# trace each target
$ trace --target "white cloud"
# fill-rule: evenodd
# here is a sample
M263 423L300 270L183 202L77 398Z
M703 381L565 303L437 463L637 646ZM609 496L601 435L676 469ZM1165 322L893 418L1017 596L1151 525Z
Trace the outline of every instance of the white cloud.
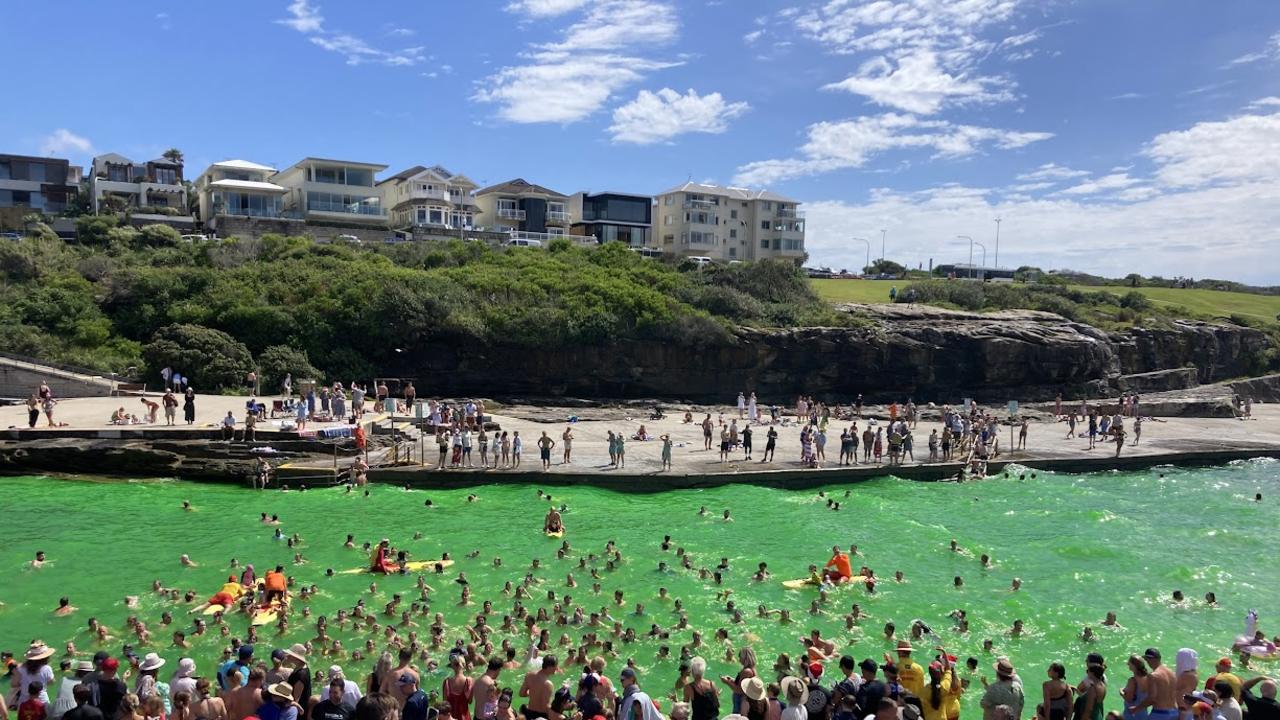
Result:
M1271 96L1258 99L1248 104L1246 108L1251 110L1264 109L1272 107L1280 107L1280 97L1275 96Z
M40 155L66 155L74 153L82 155L94 155L95 151L92 142L87 138L76 134L65 128L58 128L43 139L40 145Z
M1228 63L1228 67L1236 65L1252 63L1267 60L1280 60L1280 30L1269 37L1265 47L1262 51L1245 54L1232 60Z
M1201 122L1186 130L1164 133L1154 138L1144 152L1159 165L1155 177L1164 185L1178 187L1194 187L1220 183L1239 183L1259 180L1280 181L1280 111L1267 115L1243 115L1222 121Z
M615 142L649 144L666 141L681 134L692 133L720 134L727 130L729 121L740 116L750 108L747 102L726 102L718 92L700 96L692 88L684 96L669 87L655 92L641 90L633 101L616 109L613 115L613 124L609 129Z
M959 103L974 102L992 102L1011 98L1003 80L991 77L968 77L962 74L952 75L939 66L937 52L921 48L899 58L896 67L887 57L879 56L864 63L856 74L842 81L824 86L829 90L842 90L867 97L876 104L921 114L936 114L949 99Z
M808 140L801 148L802 158L758 161L739 167L734 182L738 184L756 185L843 169L860 167L874 156L889 151L902 149L933 150L933 157L956 158L976 153L984 146L992 146L1002 149L1014 149L1051 138L1051 133L1014 131L953 123L942 120L924 120L912 115L887 113L875 116L865 116L851 120L817 123L808 127Z
M679 31L676 10L670 2L655 0L599 0L588 8L582 18L565 28L559 42L532 46L522 57L523 63L502 68L482 81L472 97L474 101L499 104L499 118L516 123L576 122L594 113L607 103L613 94L642 80L649 71L677 66L681 63L650 58L648 52L675 41Z
M753 44L766 34L765 29L760 29L747 33L743 37L743 41L747 44Z
M892 258L912 265L932 258L935 264L966 259L967 247L940 245L936 240L964 232L980 239L991 230L992 217L1002 217L1001 266L1034 265L1045 268L1071 268L1118 276L1139 268L1146 274L1210 276L1273 284L1277 281L1274 253L1280 242L1280 118L1276 103L1264 103L1273 114L1247 114L1220 121L1198 123L1185 130L1156 135L1142 153L1156 165L1149 177L1131 175L1131 167L1119 167L1096 179L1082 180L1089 173L1050 163L1016 177L1027 182L1007 194L990 189L947 186L912 193L874 188L865 203L807 202L807 249L816 263L838 267L860 267L864 255L846 241L850 233L889 226ZM1063 180L1081 180L1069 189L1038 198L1023 194Z
M387 34L398 37L409 37L415 35L416 31L414 29L402 27L393 27L387 31Z
M1116 100L1126 100L1141 99L1145 97L1145 95L1137 92L1127 92L1125 93L1113 96L1109 99Z
M535 18L554 17L577 9L587 4L587 0L516 0L505 7L509 12L525 14Z
M1053 163L1048 163L1040 166L1034 171L1017 175L1017 180L1030 181L1052 180L1050 181L1066 180L1084 177L1090 174L1086 171L1076 170Z
M309 4L308 0L292 0L287 9L292 17L275 21L278 23L288 26L301 33L316 33L322 31L324 18L319 13L319 8Z
M1126 188L1141 182L1139 179L1131 177L1125 172L1118 172L1109 174L1095 179L1084 181L1078 184L1060 191L1063 195L1093 195Z
M308 40L317 47L344 55L349 66L371 63L393 66L412 66L424 61L425 47L416 47L397 50L386 50L374 47L361 38L345 32L325 30L324 17L319 13L320 7L311 5L307 0L293 0L287 9L291 17L274 21L308 36ZM393 29L392 34L398 34Z
M816 8L795 14L797 27L803 32L837 52L848 54L867 51L883 52L888 50L910 47L966 48L975 53L985 52L990 46L977 40L973 35L988 26L1009 21L1019 0L875 0L871 2L855 3L848 0L830 0Z
M1043 181L1041 182L1036 182L1017 184L1011 187L1012 190L1019 193L1026 193L1046 189L1055 186L1057 183L1050 181Z

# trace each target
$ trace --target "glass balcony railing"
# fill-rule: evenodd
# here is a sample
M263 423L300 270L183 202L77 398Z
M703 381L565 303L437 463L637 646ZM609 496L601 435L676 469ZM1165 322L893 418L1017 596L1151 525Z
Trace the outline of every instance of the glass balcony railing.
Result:
M526 219L526 211L520 209L510 208L499 208L497 212L499 218L503 219L520 220Z
M308 203L308 210L315 212L333 212L362 215L371 216L384 216L381 206L371 206L359 204L352 205L322 201L312 201Z
M547 221L556 222L568 222L569 218L569 214L567 212L559 211L547 211L546 216Z

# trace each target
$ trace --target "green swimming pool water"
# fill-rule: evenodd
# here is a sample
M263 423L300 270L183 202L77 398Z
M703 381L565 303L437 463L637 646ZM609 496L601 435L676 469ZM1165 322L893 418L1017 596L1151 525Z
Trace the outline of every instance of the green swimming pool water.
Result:
M85 627L94 615L125 638L125 595L143 596L137 612L154 629L157 649L174 665L182 653L168 647L172 628L160 627L160 612L172 608L179 627L190 628L186 607L168 605L149 592L153 580L209 596L225 577L232 557L263 570L280 562L301 582L318 584L322 595L309 603L315 617L352 605L359 596L378 609L396 591L415 598L413 577L380 577L376 595L369 597L367 575L324 577L324 570L361 567L368 555L341 547L348 531L360 542L386 537L423 560L448 550L458 562L445 578L429 578L437 591L431 606L459 631L486 597L496 600L495 626L512 604L500 591L505 580L519 581L535 557L545 566L531 607L546 605L546 589L564 593L571 570L581 585L568 593L589 612L603 605L642 634L652 624L675 625L671 606L656 599L660 585L685 602L691 622L709 641L717 627L728 627L734 647L751 642L767 670L779 653L801 654L800 635L816 627L856 657L878 657L889 647L880 630L890 620L903 632L918 617L959 657L977 656L986 675L994 656L982 653L982 639L993 638L996 653L1010 656L1035 694L1049 661L1066 662L1072 683L1081 679L1084 653L1095 649L1109 660L1113 689L1106 707L1118 707L1125 657L1153 644L1170 656L1182 645L1198 649L1205 671L1241 630L1246 609L1257 608L1263 629L1280 633L1280 575L1273 564L1280 547L1280 463L1253 460L1214 469L1159 469L1143 473L1051 474L957 484L916 483L890 478L824 489L843 503L837 513L817 493L746 486L633 495L585 487L550 487L555 503L568 502L569 559L555 559L556 542L539 533L547 504L532 485L489 485L468 490L412 491L374 486L370 498L336 489L267 493L174 481L105 481L27 477L1 479L6 540L1 546L0 646L17 651L37 636L59 650L71 639L86 653L97 649ZM826 561L831 545L857 543L867 563L885 580L873 596L856 587L835 591L819 616L807 612L816 591L785 591L778 581L801 576L807 563ZM725 582L748 619L732 625L712 582L686 570L656 571L660 559L677 568L677 557L659 548L664 533L689 552L697 565L713 569L724 555L732 565ZM609 673L615 674L627 656L635 657L649 691L665 695L675 679L677 662L654 660L658 641L620 643ZM619 544L626 562L612 573L601 568L603 593L593 597L587 572L576 569L580 555L600 551L611 538ZM292 566L293 552L259 521L260 512L279 514L286 534L300 533L307 565ZM200 639L191 654L209 672L227 642L216 635ZM297 615L285 638L264 627L265 645L313 638L314 625ZM469 577L477 605L461 608L453 578L460 569ZM792 609L792 625L753 617L758 604ZM702 650L716 674L735 672L737 666L723 661L723 642ZM855 601L870 615L859 632L845 631L843 617ZM312 667L343 663L351 676L364 674L372 662L315 658ZM948 613L966 608L972 630L965 636L954 631ZM67 618L52 617L59 595L68 595L80 611ZM775 573L775 582L751 583L749 575L761 560ZM366 637L329 626L349 650L363 645ZM37 571L25 565L40 548L49 554L50 565ZM1100 637L1086 646L1076 638L1084 624L1094 624ZM1026 637L1014 640L1005 634L1015 618L1026 621ZM1124 630L1099 627L1105 612L1116 611ZM687 631L671 636L672 655L691 638ZM1184 607L1169 602L1175 588L1191 599ZM246 620L229 619L233 635L243 636ZM179 567L182 552L201 564L197 569ZM1221 607L1206 607L1201 597L1215 591ZM566 631L578 640L580 628L553 628L553 640ZM625 606L612 606L614 589L625 590ZM976 558L985 551L995 566L984 571ZM949 552L952 537L972 555ZM502 684L519 685L518 672L507 672ZM1025 583L1018 593L1008 591L1015 575ZM977 692L969 693L964 706L976 709ZM646 616L634 616L635 602L645 603ZM890 581L897 569L905 573L905 584ZM183 512L181 501L191 500L197 512ZM964 577L963 589L952 588L955 575ZM418 618L423 639L430 620ZM735 522L718 519L728 508Z

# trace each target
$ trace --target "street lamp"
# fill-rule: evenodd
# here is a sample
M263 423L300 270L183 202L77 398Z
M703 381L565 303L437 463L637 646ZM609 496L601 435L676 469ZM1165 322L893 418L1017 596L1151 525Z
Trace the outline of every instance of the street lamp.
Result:
M997 216L994 220L996 224L995 245L995 250L993 264L994 267L998 268L998 252L999 246L1000 226L1003 219Z
M881 229L882 239L882 252L880 258L883 262L885 255L885 240L887 233L887 229Z
M985 255L986 251L985 246L981 243L973 240L973 244L977 245L981 248L983 252L982 261L982 271L979 277L980 280L984 279L985 273Z
M969 243L969 261L968 259L969 270L972 274L973 264L973 260L972 253L974 240L969 235L957 235L957 239L967 240Z
M866 264L864 267L864 274L870 271L866 268L870 268L869 256L870 252L870 245L869 241L865 238L859 237L853 237L852 240L859 241L863 242L866 246Z

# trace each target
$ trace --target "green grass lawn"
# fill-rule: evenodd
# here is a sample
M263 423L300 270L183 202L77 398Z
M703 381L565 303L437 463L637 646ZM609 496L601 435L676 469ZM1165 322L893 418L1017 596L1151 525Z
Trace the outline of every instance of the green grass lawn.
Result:
M1194 317L1202 316L1226 318L1234 314L1269 323L1276 323L1280 308L1280 296L1270 296L1212 290L1140 287L1138 291L1146 295L1158 306L1167 309L1182 306ZM902 290L911 281L826 279L810 280L814 289L823 300L834 303L889 303L889 289L895 286ZM1131 288L1111 286L1072 286L1077 290L1110 292L1119 296L1129 292Z
M1233 314L1274 324L1280 311L1280 296L1271 296L1201 289L1153 288L1140 287L1136 289L1152 300L1154 304L1167 308L1182 306L1193 314L1226 318ZM1106 287L1074 286L1077 290L1092 291L1105 291L1120 295L1127 293L1132 288L1122 287Z

